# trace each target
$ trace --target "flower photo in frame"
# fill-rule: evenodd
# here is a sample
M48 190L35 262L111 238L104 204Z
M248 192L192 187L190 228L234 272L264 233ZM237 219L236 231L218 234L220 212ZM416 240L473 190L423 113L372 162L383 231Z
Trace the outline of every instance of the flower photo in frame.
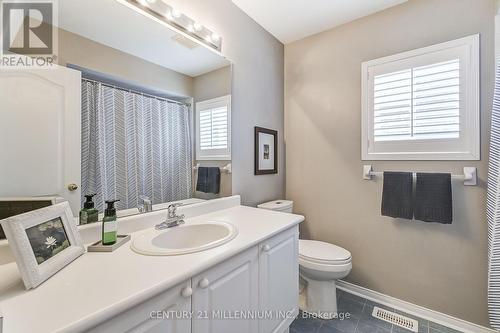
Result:
M85 248L81 239L70 207L67 201L58 204L10 217L0 221L14 256L26 289L35 288L85 252Z
M278 132L274 130L269 129L260 127L255 127L255 154L254 158L255 168L254 174L257 175L274 174L278 173Z

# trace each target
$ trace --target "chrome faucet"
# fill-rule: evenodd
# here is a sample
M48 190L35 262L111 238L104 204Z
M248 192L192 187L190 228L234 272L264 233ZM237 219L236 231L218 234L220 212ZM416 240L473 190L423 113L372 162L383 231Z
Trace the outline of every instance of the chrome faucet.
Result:
M138 197L140 201L137 207L140 213L143 213L152 212L153 208L152 207L152 202L147 196L143 195L142 195Z
M185 223L184 219L185 215L184 214L180 215L177 215L176 211L177 207L181 206L183 204L172 204L168 206L167 211L167 219L163 222L155 226L156 231L157 230L163 230L169 228L175 227Z

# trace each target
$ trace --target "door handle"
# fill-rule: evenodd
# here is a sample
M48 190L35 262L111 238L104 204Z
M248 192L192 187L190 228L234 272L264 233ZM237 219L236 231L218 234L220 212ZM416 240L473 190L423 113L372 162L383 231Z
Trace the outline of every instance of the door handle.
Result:
M73 183L69 184L67 188L68 188L69 191L74 191L78 189L79 188L77 184Z

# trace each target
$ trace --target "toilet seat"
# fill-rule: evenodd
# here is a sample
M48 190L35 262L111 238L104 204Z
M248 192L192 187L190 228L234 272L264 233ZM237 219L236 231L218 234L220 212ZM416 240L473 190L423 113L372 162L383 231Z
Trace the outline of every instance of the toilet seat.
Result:
M351 253L348 251L336 245L324 242L311 240L299 240L299 261L311 264L328 265L343 265L351 263Z
M341 265L351 263L351 258L343 260L321 260L313 258L309 258L304 256L299 255L299 261L302 262L307 262L312 264L314 263L324 265Z

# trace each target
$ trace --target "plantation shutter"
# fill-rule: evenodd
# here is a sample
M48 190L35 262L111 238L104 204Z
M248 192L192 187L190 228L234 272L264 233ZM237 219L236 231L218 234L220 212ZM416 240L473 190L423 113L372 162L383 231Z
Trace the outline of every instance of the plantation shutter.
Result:
M228 110L227 106L213 108L199 111L200 123L200 128L199 132L200 138L200 150L217 149L226 149L228 146Z
M374 141L422 140L429 139L447 139L460 138L460 60L457 58L452 60L375 76L374 81L373 101L374 131Z
M196 160L231 160L231 102L230 95L224 96L196 103L196 122L197 126L196 141Z

